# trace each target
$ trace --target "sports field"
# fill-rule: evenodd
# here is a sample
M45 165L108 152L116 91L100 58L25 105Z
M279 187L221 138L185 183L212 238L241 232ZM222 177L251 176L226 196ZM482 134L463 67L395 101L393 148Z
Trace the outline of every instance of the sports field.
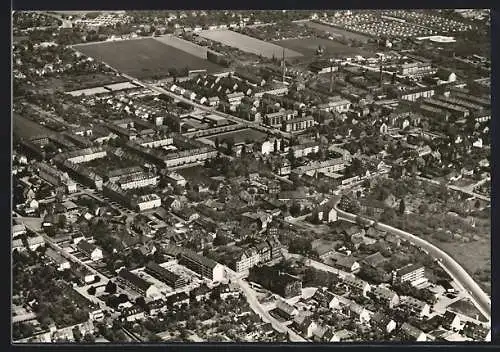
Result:
M326 51L324 56L333 57L331 56L340 57L358 55L371 55L371 53L361 48L351 47L335 41L321 38L305 38L301 39L292 39L277 41L275 43L281 46L301 53L307 57L314 56L320 44Z
M123 72L137 78L150 78L156 75L161 76L166 76L170 68L196 70L205 69L210 73L222 71L222 67L216 64L200 58L189 53L151 38L143 39L99 43L73 47L77 50L88 56L95 58L102 61L121 72Z
M205 137L208 139L214 141L218 138L222 143L224 140L233 139L236 145L237 144L247 141L258 142L262 142L266 140L267 136L266 134L257 130L248 128L248 129L239 130L231 132L223 133L216 135L217 136Z
M205 30L198 33L201 37L221 43L221 44L237 48L243 51L269 58L275 57L277 58L281 58L283 54L283 47L269 42L264 41L245 35L229 30ZM299 57L303 55L299 52L285 48L285 57L288 58Z

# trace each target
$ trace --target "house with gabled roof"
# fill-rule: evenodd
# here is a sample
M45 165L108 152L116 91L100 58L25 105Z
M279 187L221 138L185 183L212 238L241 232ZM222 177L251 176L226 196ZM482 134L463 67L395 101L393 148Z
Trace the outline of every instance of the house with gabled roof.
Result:
M427 341L427 335L421 330L405 322L406 323L403 323L400 330L404 337L408 338L410 341L414 341L421 342Z
M462 330L462 323L460 317L455 313L448 310L447 310L443 316L442 322L442 326L446 329L456 331L458 331Z
M103 259L103 253L101 249L94 244L90 243L85 240L80 240L77 245L78 250L79 250L85 254L93 261L97 261Z
M388 288L381 286L376 286L371 292L372 296L376 299L382 302L388 307L392 309L393 308L399 304L399 297L396 292Z
M397 323L388 316L385 314L381 312L376 312L371 318L370 322L371 326L377 328L382 331L389 333L390 333L396 329L397 325Z

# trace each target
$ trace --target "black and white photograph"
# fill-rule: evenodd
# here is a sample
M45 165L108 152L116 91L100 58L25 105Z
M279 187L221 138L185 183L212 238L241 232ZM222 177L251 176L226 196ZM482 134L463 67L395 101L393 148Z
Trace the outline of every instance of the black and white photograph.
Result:
M60 344L285 343L430 343L491 342L492 261L491 256L491 27L489 9L133 10L42 11L28 9L11 11L12 140L11 267L10 307L11 344Z

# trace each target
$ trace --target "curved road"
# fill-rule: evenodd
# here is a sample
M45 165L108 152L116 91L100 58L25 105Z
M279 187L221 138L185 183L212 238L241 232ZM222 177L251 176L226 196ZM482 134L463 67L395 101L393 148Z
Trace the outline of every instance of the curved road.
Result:
M472 301L475 305L487 319L491 321L491 299L462 267L450 256L442 250L425 240L412 234L385 224L377 223L375 227L380 230L385 231L409 240L413 242L416 245L428 251L430 255L439 260L440 264L449 274L457 284L463 288L471 297ZM356 220L356 215L342 211L335 204L335 208L340 218L348 221L355 222Z

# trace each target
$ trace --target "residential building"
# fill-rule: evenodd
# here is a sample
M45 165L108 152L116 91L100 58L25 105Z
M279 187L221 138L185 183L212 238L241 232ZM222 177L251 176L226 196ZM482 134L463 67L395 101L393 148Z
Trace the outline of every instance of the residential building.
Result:
M314 118L311 116L305 116L303 117L298 117L290 120L284 121L282 125L282 129L286 132L289 132L302 131L313 126L315 123Z
M407 338L412 341L423 342L427 341L427 335L421 330L405 322L404 322L401 327L401 333Z
M142 172L140 173L136 173L132 175L128 175L120 178L115 182L124 190L126 190L147 187L153 187L157 185L158 181L158 176L154 175L155 174Z
M360 268L360 264L357 260L357 259L351 256L342 256L336 260L335 265L338 268L347 272L355 274L355 273L359 272Z
M187 182L185 178L181 175L176 172L171 172L165 176L166 181L172 185L184 187L185 186Z
M36 249L45 245L45 241L43 237L39 235L35 235L37 236L29 237L27 239L27 246L31 251L35 251Z
M407 311L409 311L419 317L429 316L430 312L430 306L426 303L420 300L413 297L407 296L402 296L401 298L400 296L400 301L399 306Z
M154 262L149 262L145 267L145 271L152 276L161 281L165 283L169 286L176 290L186 285L188 281L184 277L173 272L161 266Z
M46 256L52 260L57 266L58 270L62 271L71 268L70 263L69 261L57 252L51 248L47 248L45 255Z
M141 211L152 209L156 208L161 207L161 199L158 195L154 194L146 194L148 195L143 195L136 198L132 198L131 203L132 207L134 207Z
M180 264L184 265L198 274L211 280L215 282L219 282L224 280L225 275L225 271L223 266L211 259L205 257L194 252L190 250L186 250L181 253Z
M82 240L78 242L77 248L93 261L97 261L103 259L103 253L101 249L95 245L86 241L87 240Z
M353 276L346 276L342 279L344 284L345 284L349 287L350 291L356 294L360 294L366 297L367 297L368 292L372 291L371 290L371 286L366 282L352 275Z
M293 306L282 300L278 300L276 303L276 307L275 311L278 315L286 320L292 320L294 316L298 314L298 310Z
M409 264L404 267L397 270L393 271L393 283L400 282L404 282L408 281L412 284L421 282L425 277L425 267L420 264Z
M370 322L371 326L373 326L387 333L390 333L396 329L397 325L395 321L385 314L381 312L376 312L371 318Z
M388 288L381 286L376 286L370 293L374 296L373 297L382 302L388 307L392 309L393 308L399 304L399 297L396 292L395 292Z
M154 298L159 296L160 292L158 288L152 284L142 278L131 272L125 269L121 269L118 276L118 281L137 292L143 295L147 298Z
M447 310L443 316L442 322L442 326L446 329L454 331L461 331L462 329L462 323L460 318L457 314Z

